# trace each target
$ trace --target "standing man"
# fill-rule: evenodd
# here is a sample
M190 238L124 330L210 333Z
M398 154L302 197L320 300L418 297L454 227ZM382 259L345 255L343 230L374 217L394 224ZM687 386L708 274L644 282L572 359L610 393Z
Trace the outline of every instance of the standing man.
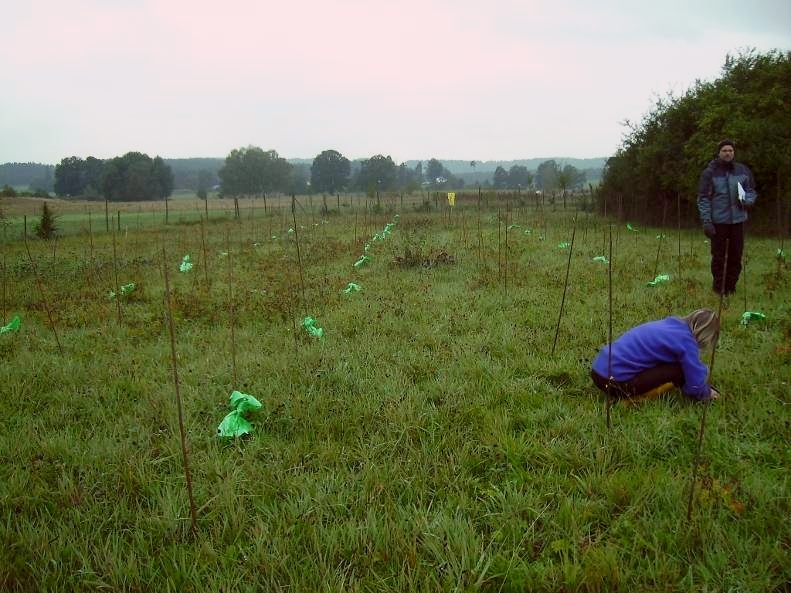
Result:
M742 256L744 244L744 222L748 219L747 211L753 206L757 197L753 175L747 166L734 160L735 153L733 141L725 139L718 143L718 156L707 165L700 178L697 204L704 232L711 242L711 270L713 281L712 287L715 292L726 295L734 293L742 267Z

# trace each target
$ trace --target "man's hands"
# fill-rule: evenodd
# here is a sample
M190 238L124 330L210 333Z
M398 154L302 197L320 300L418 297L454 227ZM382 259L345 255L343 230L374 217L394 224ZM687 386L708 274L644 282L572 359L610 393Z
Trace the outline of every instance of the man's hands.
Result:
M716 230L715 226L711 223L707 223L703 225L704 234L710 239L714 239L713 238L716 234Z

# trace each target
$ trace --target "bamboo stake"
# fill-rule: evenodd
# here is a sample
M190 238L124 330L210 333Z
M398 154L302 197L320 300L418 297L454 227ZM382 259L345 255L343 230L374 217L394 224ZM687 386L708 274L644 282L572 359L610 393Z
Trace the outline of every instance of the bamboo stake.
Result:
M554 355L558 337L567 290L570 268L574 244L576 231L577 215L575 214L573 226L571 242L569 248L569 252L563 292L559 314L554 337L551 354Z
M113 261L114 283L117 318L119 326L121 325L122 321L120 286L118 278L117 250L116 243L116 232L114 226L112 234L113 256Z
M24 221L25 230L24 235L24 241L25 247L36 281L47 314L51 329L53 333L58 347L59 352L63 357L63 350L54 321L50 305L41 280L38 271L36 264L32 257L29 246L27 232L26 215Z
M686 518L689 522L692 514L696 482L697 482L701 456L707 416L710 400L703 402L703 409L698 435L697 445L691 472L689 493ZM719 305L717 314L719 319L721 319L723 307L725 288L725 270L727 270L728 260L729 239L726 239L725 252L725 256L720 294ZM718 340L712 347L709 369L709 376L712 377L714 366L716 349Z
M206 245L205 230L205 222L203 217L201 217L201 238L202 244L203 260L204 264L203 266L206 289L208 291L209 287L208 266L208 261Z
M505 220L505 230L504 237L505 235L504 254L504 264L503 268L504 272L504 289L506 298L508 294L508 250L509 252L508 243L508 237L509 215L506 209Z
M3 225L3 262L2 269L3 267L2 288L2 322L4 325L7 321L7 285L6 246L7 245L6 241L7 225Z
M609 241L608 264L608 376L606 396L606 424L608 431L611 427L612 392L611 388L612 376L612 353L613 331L613 297L612 280L613 258L612 227L612 222L609 225Z
M296 216L295 212L296 208L296 202L294 194L292 194L292 213L294 233L295 239L299 273L302 300L305 301L305 293L303 273L299 242L299 236L297 228Z
M170 338L171 362L176 400L183 463L190 513L192 534L197 534L198 529L197 522L197 512L193 494L192 481L189 465L189 459L184 422L183 408L180 387L175 340L175 335L169 279L167 257L164 245L162 251L165 286L165 300L169 334Z
M678 242L677 275L680 280L681 277L681 265L682 253L681 224L681 210L680 193L676 191L677 213L677 220Z
M231 349L232 371L232 384L235 389L238 384L237 375L236 353L235 324L236 317L235 312L235 306L233 294L233 273L232 256L230 246L230 240L229 233L226 233L226 248L228 255L228 305L230 318L229 323L230 327Z

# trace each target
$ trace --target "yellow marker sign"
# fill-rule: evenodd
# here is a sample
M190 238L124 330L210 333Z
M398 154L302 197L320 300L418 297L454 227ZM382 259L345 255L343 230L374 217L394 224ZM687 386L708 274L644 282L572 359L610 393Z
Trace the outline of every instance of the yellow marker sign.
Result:
M456 196L455 192L448 192L447 196L448 202L451 207L456 205L455 204L455 200Z

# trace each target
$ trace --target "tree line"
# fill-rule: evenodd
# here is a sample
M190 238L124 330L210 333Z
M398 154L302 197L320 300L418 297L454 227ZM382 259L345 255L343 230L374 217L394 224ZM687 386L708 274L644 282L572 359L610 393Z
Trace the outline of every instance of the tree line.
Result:
M210 191L216 191L220 197L264 196L268 194L362 192L372 195L382 192L412 192L422 189L463 189L465 181L453 174L436 158L410 166L404 163L397 165L391 157L379 154L367 159L351 161L336 150L328 149L316 156L310 165L290 163L275 151L250 146L231 150L217 171L208 167L217 159L200 159L190 171L182 172L181 179L195 184L197 195L205 199ZM73 157L64 158L54 169L54 193L61 197L103 198L112 201L135 201L164 199L172 194L175 177L171 167L160 157L152 158L139 152L131 152L122 156L107 160ZM584 186L586 174L570 165L561 166L553 159L540 164L534 173L521 165L514 165L507 170L499 165L495 171L492 182L483 185L500 190L521 190L567 191Z
M173 190L173 172L160 156L152 158L145 154L137 152L130 152L125 155L105 160L90 157L83 159L76 157L65 158L55 167L54 192L59 196L101 197L111 201L145 201L162 199L171 195Z
M453 174L436 158L429 159L425 164L421 161L410 167L404 163L397 165L390 156L378 154L370 158L352 162L337 150L328 149L316 156L301 183L297 182L288 162L272 150L266 152L257 146L232 150L219 172L221 195L235 196L244 195L263 195L274 192L303 193L294 189L295 184L306 193L319 193L332 194L342 191L356 191L374 195L380 192L406 191L412 192L422 188L439 189L463 189L465 181ZM507 171L501 166L495 171L493 185L495 189L526 189L535 188L549 190L561 189L565 191L581 187L585 181L585 173L570 165L562 167L552 159L539 166L534 175L523 166L514 165Z
M787 194L791 175L791 52L772 51L761 54L752 49L735 56L727 55L720 77L710 82L698 81L681 96L660 98L639 123L626 122L628 132L615 155L607 160L597 195L599 210L646 224L660 225L675 220L676 210L683 207L687 224L697 224L696 200L699 176L709 161L715 157L717 143L726 137L736 143L736 160L749 165L756 179L759 199L753 218L760 223L782 224L787 214L783 208L783 196Z

